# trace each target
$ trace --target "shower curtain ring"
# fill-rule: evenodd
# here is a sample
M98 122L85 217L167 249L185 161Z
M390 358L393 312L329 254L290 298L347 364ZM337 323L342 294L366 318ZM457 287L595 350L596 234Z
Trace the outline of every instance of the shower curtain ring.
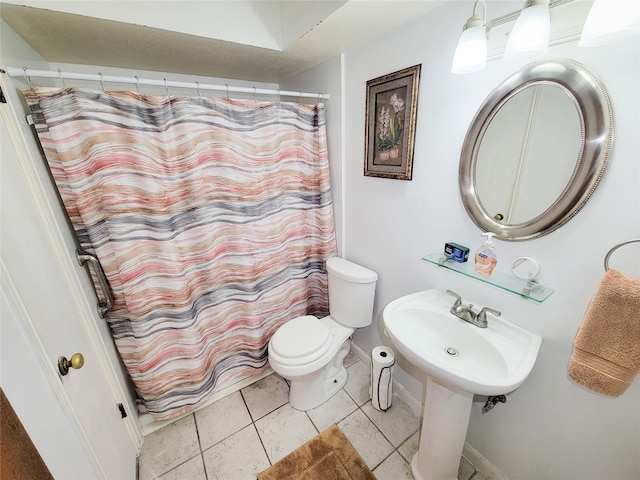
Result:
M226 88L226 96L227 100L231 99L229 97L229 85L227 84L225 84Z
M101 72L98 72L98 74L100 77L100 81L103 92L106 92L105 87L103 79L103 74L102 76Z
M200 90L199 83L198 81L194 82L196 83L196 87L199 98L201 99L202 97Z
M60 69L58 69L59 76L61 81L62 81L63 87L64 88L66 88L66 86L62 73Z
M280 104L281 102L280 90L278 87L277 92L277 103Z
M23 66L24 75L26 78L29 88L31 89L33 88L31 84L31 80L28 74L27 73L27 67L25 66Z
M134 76L136 80L136 84L135 84L138 96L141 97L139 86L139 80L137 75L135 76Z
M166 94L167 99L170 103L171 101L167 84L167 81L165 77L164 79L164 83Z
M254 85L253 90L254 90L253 93L253 98L254 102L257 102L256 95L256 88Z

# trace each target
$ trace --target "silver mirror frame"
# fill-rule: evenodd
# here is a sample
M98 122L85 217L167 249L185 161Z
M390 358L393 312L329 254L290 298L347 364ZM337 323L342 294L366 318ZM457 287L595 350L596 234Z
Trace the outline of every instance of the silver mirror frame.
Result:
M498 238L510 241L528 240L548 234L565 224L584 206L595 190L604 172L613 148L613 112L607 91L595 73L580 63L566 59L539 60L528 64L505 80L492 91L477 112L466 134L461 153L459 171L459 184L464 207L475 224L484 231L494 232ZM582 124L582 146L572 176L564 190L550 207L535 218L522 223L509 225L501 224L489 215L478 198L475 177L477 154L485 132L497 112L506 101L528 86L547 83L558 86L571 96L577 108Z

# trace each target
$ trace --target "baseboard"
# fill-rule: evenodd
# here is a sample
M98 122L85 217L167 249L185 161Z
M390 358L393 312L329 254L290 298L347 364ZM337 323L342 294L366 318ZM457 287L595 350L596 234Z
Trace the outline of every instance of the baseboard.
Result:
M351 342L351 348L350 350L352 354L353 354L360 360L364 363L368 365L370 362L370 356L367 354L358 346L355 343Z
M480 473L488 480L508 480L508 477L494 466L490 461L474 448L466 442L463 449L463 455L476 469Z

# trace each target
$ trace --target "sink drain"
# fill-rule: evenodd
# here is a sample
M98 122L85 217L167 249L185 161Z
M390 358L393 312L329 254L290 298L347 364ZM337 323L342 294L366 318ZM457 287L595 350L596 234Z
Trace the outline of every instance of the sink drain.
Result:
M451 355L452 356L457 356L459 355L459 351L456 349L452 347L447 347L445 350L447 354Z

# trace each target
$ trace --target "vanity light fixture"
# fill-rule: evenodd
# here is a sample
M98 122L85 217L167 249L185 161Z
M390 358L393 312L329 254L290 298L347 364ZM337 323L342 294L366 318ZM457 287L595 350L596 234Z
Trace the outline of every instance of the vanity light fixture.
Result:
M473 15L467 20L457 46L451 71L455 74L469 73L481 70L486 66L487 52L487 34L494 28L515 21L515 24L509 36L503 57L520 56L526 54L540 56L546 54L550 40L550 9L576 1L574 0L527 0L523 9L486 22L487 10L485 0L476 0L473 9ZM580 37L579 45L583 47L604 45L640 34L640 0L594 0ZM483 16L476 14L479 2L483 7ZM563 41L574 40L577 36L567 37Z
M504 55L505 58L518 54L529 53L533 53L539 56L547 53L549 43L550 27L549 0L527 0L525 6L518 17L514 27L509 36Z
M451 72L455 74L460 74L471 73L482 69L486 66L487 50L487 42L485 26L486 22L487 7L484 0L476 0L473 9L473 13L464 26L454 56ZM479 4L483 6L483 17L479 16L476 11Z
M580 47L588 47L604 45L636 35L640 32L640 3L636 0L596 0L592 6L585 23L579 43Z

